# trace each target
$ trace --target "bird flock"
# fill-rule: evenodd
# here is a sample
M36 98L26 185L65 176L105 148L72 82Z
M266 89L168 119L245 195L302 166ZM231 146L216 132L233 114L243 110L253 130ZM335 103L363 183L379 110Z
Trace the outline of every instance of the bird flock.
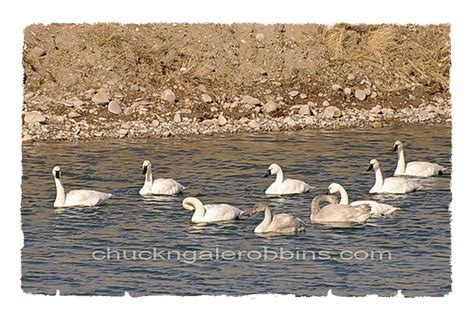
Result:
M370 218L389 216L399 208L372 200L361 200L350 202L348 194L342 185L335 183L330 183L325 194L318 194L312 199L310 219L311 223L333 226L360 224L365 222ZM259 202L250 210L243 210L228 204L204 204L198 199L194 197L186 197L182 202L183 209L193 212L191 223L213 223L253 217L260 212L264 212L264 220L254 229L254 233L275 233L284 234L300 232L305 230L306 222L288 213L273 214L267 204ZM404 194L424 189L419 178L442 175L447 169L439 164L421 161L406 163L403 143L397 139L392 149L398 153L398 163L393 177L384 178L380 163L375 159L370 160L368 171L375 171L375 183L368 193L389 194ZM75 206L88 207L100 205L106 202L113 194L90 190L72 190L66 194L61 178L61 170L59 166L55 166L52 171L56 187L56 198L54 202L54 207L71 207ZM264 191L267 196L277 196L301 194L312 190L314 187L301 180L285 178L282 168L277 164L271 164L264 177L276 175L275 181ZM187 188L173 179L158 178L153 180L151 161L145 160L142 165L142 173L145 179L144 184L138 193L142 196L159 195L176 195L181 193ZM322 202L327 204L321 207ZM335 195L339 193L340 199Z

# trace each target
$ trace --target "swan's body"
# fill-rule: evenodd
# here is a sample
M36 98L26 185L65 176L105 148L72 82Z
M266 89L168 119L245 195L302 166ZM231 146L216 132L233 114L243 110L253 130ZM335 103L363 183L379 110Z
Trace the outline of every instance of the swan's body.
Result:
M370 211L373 217L377 217L389 215L398 209L398 208L387 204L379 203L375 201L371 200L364 200L356 201L349 203L349 197L344 187L336 183L332 183L328 188L328 192L331 194L340 193L341 197L339 204L345 205L356 206L367 205L370 207Z
M369 193L383 193L402 194L420 190L424 187L416 180L397 177L390 177L384 179L379 162L373 158L370 163L368 171L373 170L375 171L375 176L376 180L374 186L370 189Z
M270 195L280 195L297 194L307 192L313 187L302 181L286 178L285 180L282 170L280 166L276 164L271 164L268 169L268 173L263 176L266 177L273 174L277 174L276 180L266 189L265 194Z
M199 199L192 197L186 197L182 203L183 207L187 210L194 211L191 221L194 223L208 223L225 221L229 221L233 220L238 219L244 214L244 211L230 205L226 204L215 204L203 205Z
M367 205L353 206L338 204L336 196L330 195L318 195L313 198L311 205L311 214L310 218L312 223L329 224L352 223L363 223L372 216L370 209ZM320 209L320 202L323 201L329 202L329 204Z
M418 161L410 162L406 164L405 162L404 147L401 141L397 140L394 145L393 151L397 151L398 155L398 160L396 169L393 176L410 176L427 177L441 175L448 169L438 164L422 161Z
M158 178L153 181L152 172L152 166L149 160L144 160L142 167L142 174L145 175L145 181L143 186L139 192L139 194L143 196L152 195L173 195L181 193L185 188L185 187L173 179Z
M93 190L73 190L66 194L64 187L61 180L61 170L59 166L55 166L52 171L55 180L56 190L56 197L53 207L60 207L83 206L88 207L100 205L104 203L108 199L113 195L109 193L105 193Z
M254 230L255 233L281 233L286 234L300 232L305 230L305 223L300 219L290 214L283 213L281 214L272 215L272 213L268 206L262 203L257 203L254 207L250 212L251 217L252 216L262 211L265 213L264 219Z

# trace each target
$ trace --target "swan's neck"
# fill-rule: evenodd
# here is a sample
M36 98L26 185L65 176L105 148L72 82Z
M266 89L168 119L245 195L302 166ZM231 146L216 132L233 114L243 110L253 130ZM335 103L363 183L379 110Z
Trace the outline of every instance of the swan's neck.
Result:
M62 183L60 179L56 178L55 177L56 193L56 198L54 203L54 207L59 207L64 206L65 200L65 190Z
M267 228L270 224L272 221L272 215L271 211L268 206L266 206L264 211L265 215L263 220L259 227L263 228Z
M152 171L151 166L149 166L145 175L145 179L144 184L140 192L142 194L148 194L151 192L152 188L153 179L152 176Z
M276 184L278 184L279 185L283 183L284 177L282 170L281 170L279 171L278 172L276 178L276 182L275 180Z
M204 218L206 211L204 206L201 201L197 199L193 199L190 203L194 208L194 213L192 217L192 221L197 220Z
M320 211L320 198L318 197L314 197L311 203L311 214L310 219L311 219L315 218Z
M375 171L375 177L376 179L374 187L376 188L380 188L382 187L384 183L383 174L380 168L377 168Z
M349 205L349 198L346 190L341 186L339 189L339 190L341 197L340 201L339 203L343 205Z
M395 174L403 174L405 173L406 165L405 160L404 149L402 148L400 149L398 149L398 159L397 166L395 172Z

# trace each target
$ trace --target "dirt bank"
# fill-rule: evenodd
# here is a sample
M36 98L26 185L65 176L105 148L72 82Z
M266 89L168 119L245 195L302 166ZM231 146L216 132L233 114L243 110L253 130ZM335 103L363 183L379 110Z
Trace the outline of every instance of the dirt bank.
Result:
M450 42L448 25L335 25L331 27L319 25L199 24L153 24L137 25L103 24L87 25L53 24L49 25L33 25L25 29L24 65L24 111L23 140L58 140L125 137L166 137L178 134L236 133L242 131L274 131L313 128L331 128L361 126L383 127L387 125L449 123L451 114L449 88Z

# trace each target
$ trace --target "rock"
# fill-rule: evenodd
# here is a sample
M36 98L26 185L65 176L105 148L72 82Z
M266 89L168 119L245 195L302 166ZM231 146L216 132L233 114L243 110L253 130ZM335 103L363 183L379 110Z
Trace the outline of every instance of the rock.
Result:
M132 114L134 112L134 108L132 107L128 107L126 108L125 108L123 112L125 116L126 114L127 116Z
M208 92L206 87L202 84L201 84L197 86L196 89L202 92L202 93L206 93Z
M66 99L66 103L70 106L78 108L84 105L85 103L85 102L81 100L77 97L74 97L67 100Z
M170 103L174 103L176 101L176 97L175 93L171 90L169 89L165 89L161 94L161 99Z
M324 102L323 100L322 106L324 107L328 107L329 105L329 103L326 99Z
M372 113L382 114L382 110L380 105L375 105L377 106L372 107L370 111Z
M257 33L255 37L257 39L255 40L261 41L265 40L265 35L262 33Z
M301 99L307 99L307 95L303 93L299 93L301 94L299 95Z
M55 115L52 116L48 118L48 122L54 124L60 124L64 123L64 119L65 120L63 116Z
M172 135L170 131L166 131L162 133L161 136L167 138L171 136Z
M35 93L33 92L29 92L24 95L24 100L28 100L34 97L35 95Z
M30 112L26 112L24 116L24 122L28 124L40 123L44 123L46 119L47 118L38 111L32 111Z
M118 132L120 137L125 137L128 133L129 131L126 129L120 129Z
M329 106L324 109L322 116L325 118L331 119L334 118L338 118L342 116L342 113L339 108L338 108L334 106Z
M97 105L105 105L109 103L110 102L110 98L105 89L99 89L95 95L93 96L91 100Z
M178 113L175 113L173 121L176 123L178 123L182 122L182 118L180 112L176 112Z
M355 96L358 100L363 101L367 98L367 95L365 90L363 89L356 89L355 92Z
M81 116L82 115L77 112L73 110L74 111L69 112L67 116L69 117L67 118L71 118L73 119Z
M255 98L251 96L246 95L244 96L243 96L240 102L242 104L256 105L260 105L261 103L261 101L256 98Z
M337 91L336 92L342 89L342 87L338 84L333 84L331 87L333 91Z
M370 95L371 98L376 98L377 96L377 92L373 91L372 91Z
M352 92L351 88L347 87L345 88L344 89L344 93L346 96L350 96Z
M372 123L372 127L375 128L380 128L382 127L382 123L378 121L376 121Z
M205 120L204 120L200 123L203 125L207 126L211 126L215 125L215 121L211 119L207 119Z
M211 103L213 101L211 96L210 96L207 94L202 94L201 96L201 100L206 103Z
M227 120L223 115L219 115L218 120L218 124L219 126L223 126L227 124Z
M299 109L299 112L297 112L301 115L307 116L311 115L311 111L309 105L305 104L306 105L302 105Z
M266 114L268 114L277 110L278 109L278 105L273 101L268 101L263 107L263 112Z
M257 124L256 120L252 120L248 122L248 126L253 129L255 129L259 127L258 122Z
M291 91L288 93L290 97L294 98L295 97L299 94L299 92L295 90L293 91Z
M110 101L108 105L108 111L114 114L120 114L122 111L122 109L119 103L113 100L114 101Z
M372 93L371 89L369 88L365 88L364 90L366 94L366 96L370 96Z
M349 75L348 73L347 80L350 81L351 81L355 79L355 74L354 76L351 72Z
M22 139L22 142L31 142L32 140L32 136L28 134L25 134Z
M46 55L46 51L43 49L39 47L36 47L32 48L29 54L30 58L37 58L42 57Z

